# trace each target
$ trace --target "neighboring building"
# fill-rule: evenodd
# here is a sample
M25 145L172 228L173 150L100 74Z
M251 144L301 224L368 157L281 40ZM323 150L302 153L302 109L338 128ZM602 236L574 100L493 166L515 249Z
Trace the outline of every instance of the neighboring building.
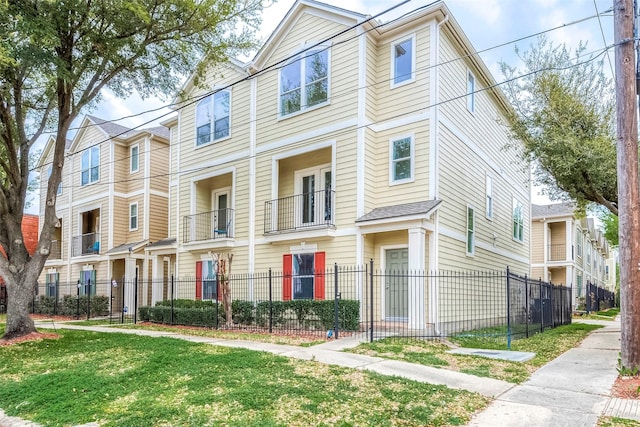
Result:
M40 284L45 287L47 296L59 285L58 295L76 294L76 283L80 284L80 294L87 292L109 295L109 284L136 277L149 278L150 267L145 257L144 246L167 235L169 141L167 128L161 127L135 130L91 116L85 116L74 139L67 142L65 162L62 173L62 181L57 194L56 210L58 218L49 256L41 275ZM39 163L41 187L41 215L44 215L47 181L50 174L54 142L52 137L45 147ZM140 303L146 303L150 295L150 289L140 289Z
M234 273L265 272L270 268L284 272L285 278L275 291L279 299L321 298L323 277L313 273L334 265L363 265L373 258L375 269L420 271L510 269L523 275L529 271L530 186L527 168L517 163L517 147L510 146L503 123L510 106L447 7L441 2L384 25L364 15L314 1L298 0L251 62L246 64L233 60L207 72L204 90L188 80L177 100L177 117L162 123L171 129L170 217L168 238L145 250L151 258L171 263L175 253L175 266L158 264L158 271L174 271L178 277L195 277L194 286L180 297L212 299L216 292L203 292L203 278L216 281L212 253L232 253ZM424 295L424 281L416 285L379 289L378 318L406 319L411 327L420 327L434 318L435 296ZM422 294L426 304L416 312L407 313L407 300L420 300ZM389 295L404 292L405 301L391 307ZM154 293L153 303L167 293L166 287Z
M585 296L585 285L590 282L601 287L609 287L607 280L607 273L615 275L615 266L612 273L607 261L610 257L610 249L602 231L595 228L593 218L585 218L577 215L575 211L576 207L573 202L545 205L532 205L531 240L531 277L535 279L540 278L544 281L550 281L554 284L572 286L576 302Z

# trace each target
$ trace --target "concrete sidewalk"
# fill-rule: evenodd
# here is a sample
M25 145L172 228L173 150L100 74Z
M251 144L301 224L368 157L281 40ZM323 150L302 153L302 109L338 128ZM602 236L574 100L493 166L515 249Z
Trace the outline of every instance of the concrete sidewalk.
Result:
M169 337L207 344L250 349L300 359L371 371L386 375L394 375L422 382L445 385L451 388L471 391L495 399L484 411L475 416L468 426L595 426L599 416L603 415L640 420L640 401L615 399L609 396L618 373L616 369L620 345L620 322L584 321L588 323L596 323L606 326L593 332L578 347L568 351L535 372L527 382L517 385L498 380L398 361L343 352L346 348L358 346L360 339L348 338L328 342L311 347L301 347L260 342L228 340L206 337L181 335L177 333L107 327L55 323L56 328L72 329L122 333L158 337ZM37 327L52 328L51 322L38 322Z

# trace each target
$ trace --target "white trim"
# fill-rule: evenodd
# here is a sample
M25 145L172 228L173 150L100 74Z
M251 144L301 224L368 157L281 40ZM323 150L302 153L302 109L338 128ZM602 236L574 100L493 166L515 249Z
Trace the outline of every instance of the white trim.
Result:
M183 175L191 174L192 173L210 168L215 167L240 160L243 160L249 157L249 150L244 150L224 157L215 157L215 160L205 163L198 163L198 167L196 168L191 167L191 168L184 170L179 170L177 174L179 179ZM180 150L178 147L178 151L180 154Z
M440 40L439 36L440 26L434 20L429 23L430 29L430 40L432 45L429 54L429 62L432 66L429 73L429 104L433 106L429 110L429 152L428 157L429 179L428 193L429 199L437 199L437 176L438 142L439 138L438 131L438 110L439 106L438 101L439 79L438 81L439 69L438 62L439 56Z
M407 34L397 38L390 42L390 88L392 89L412 83L416 81L416 41L416 33ZM395 47L400 44L409 40L411 40L411 72L409 78L400 82L395 83L396 74L395 76Z
M131 145L129 148L129 173L132 174L136 173L140 171L140 148L139 143L138 143ZM136 169L133 169L132 163L134 158L133 153L134 149L137 149L136 158ZM146 141L149 138L145 138Z
M425 121L430 119L430 111L433 107L427 109L421 110L411 115L403 115L402 117L384 122L378 122L376 123L369 120L368 128L377 133L403 126L420 122Z
M145 139L145 148L146 154L144 157L144 178L144 198L143 196L144 209L142 217L144 222L143 225L143 240L148 239L150 235L150 228L151 208L150 204L151 186L151 181L150 177L151 173L151 139L147 136ZM138 226L139 224L140 213L138 210ZM145 274L148 274L148 269L145 269ZM144 262L147 262L146 258Z
M467 111L475 115L477 101L476 96L477 91L478 93L477 84L477 80L474 74L471 69L467 69L466 77L465 82L466 104ZM469 85L470 81L473 87L469 88Z
M465 247L466 255L470 257L475 256L475 242L476 226L475 213L475 209L472 205L466 204L466 232ZM471 230L469 227L469 211L471 210L473 218L473 227ZM472 233L472 239L471 244L473 250L469 251L469 231L473 232Z
M356 217L359 218L365 214L365 175L366 167L365 163L366 149L366 134L365 130L366 116L367 85L366 83L367 73L366 54L367 38L365 37L361 26L358 26L357 33L359 38L358 53L358 108L357 106L358 121L356 141L356 148L357 152L356 163ZM362 255L362 245L356 245L357 259L361 259Z
M308 132L295 135L295 136L263 145L257 147L256 154L260 154L264 152L271 151L281 148L285 148L286 146L298 143L317 139L325 135L340 131L351 127L355 127L359 124L357 118L354 118L327 126L321 128L317 128ZM297 150L312 151L317 148L309 150L306 147L314 147L318 146L322 147L330 145L327 142L317 143L318 144L308 145ZM335 144L335 139L329 139L329 142ZM290 157L290 155L278 155L284 157ZM297 151L295 149L291 151Z
M139 209L139 205L137 201L129 204L128 227L129 232L137 231L139 228L139 216L140 218ZM132 208L135 204L136 210L136 216L135 214L136 221L136 227L134 228L131 227L131 223L133 218L132 213Z
M307 41L302 46L289 56L291 59L279 67L278 75L277 110L277 120L285 120L331 104L331 77L332 69L331 64L332 58L331 49L332 45L329 41L318 45L318 41ZM327 96L326 100L310 107L306 105L306 62L310 57L310 50L305 49L313 47L313 51L327 52L327 73L326 77L327 81ZM282 71L291 64L300 61L300 109L285 115L282 112L281 97L282 95L281 80Z
M512 260L525 264L529 267L529 259L524 256L515 255L513 251L505 250L499 248L495 248L491 245L485 243L481 241L476 241L476 247ZM464 244L466 240L465 236L458 232L442 226L439 226L439 235L445 236L460 242Z
M231 129L232 131L232 91L230 87L224 88L218 86L211 89L211 94L201 99L195 106L193 111L194 125L194 142L193 146L195 150L218 143L231 138L232 136ZM228 135L216 139L214 136L215 134L215 94L227 92L229 97L228 116L229 120L228 127ZM198 144L198 123L197 119L198 115L198 107L205 102L209 102L209 111L211 115L209 125L210 123L210 132L209 136L210 140L202 144Z
M414 182L415 180L415 138L413 133L403 135L389 138L389 186L397 185ZM410 178L395 179L394 160L393 158L394 144L408 138L410 141Z
M315 244L307 244L307 243L303 241L298 245L293 245L289 247L289 253L292 254L301 254L314 253L318 252L318 245L314 243Z
M257 120L257 79L251 79L250 106L250 112L249 141L250 145L249 170L249 234L248 269L249 273L254 272L255 264L255 237L256 223L255 219L256 211L256 156L257 134L256 124Z
M138 190L128 193L114 192L113 195L114 197L123 198L128 198L135 197L148 194L149 195L154 195L159 197L168 198L171 196L168 192L162 192L158 190L152 189L146 190L142 189Z
M486 219L490 220L494 220L495 206L495 199L493 190L494 186L493 179L492 175L487 172L485 174L485 215Z

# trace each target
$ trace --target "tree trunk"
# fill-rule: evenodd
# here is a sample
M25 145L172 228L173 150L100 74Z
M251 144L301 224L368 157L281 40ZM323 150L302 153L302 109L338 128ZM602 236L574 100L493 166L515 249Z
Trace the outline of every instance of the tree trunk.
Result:
M640 367L640 292L640 209L640 200L638 190L638 141L633 23L634 17L632 0L614 0L614 24L616 68L615 73L617 116L617 164L618 182L620 289L621 311L621 365L630 371Z
M26 335L36 330L33 320L29 317L29 303L32 301L34 293L34 287L23 285L15 281L13 277L9 276L5 281L6 285L8 302L7 309L7 320L5 332L2 338L7 339Z

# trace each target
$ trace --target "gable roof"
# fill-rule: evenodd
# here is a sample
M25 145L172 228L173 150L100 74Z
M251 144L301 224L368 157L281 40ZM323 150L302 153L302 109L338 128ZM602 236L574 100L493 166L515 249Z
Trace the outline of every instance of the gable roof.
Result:
M565 202L563 203L559 203L544 205L539 205L531 204L531 215L532 219L547 218L557 217L564 216L573 216L577 205L573 202Z
M437 208L441 201L442 200L430 200L394 205L376 208L356 220L356 223L377 220L394 218L398 218L417 215L427 215Z

